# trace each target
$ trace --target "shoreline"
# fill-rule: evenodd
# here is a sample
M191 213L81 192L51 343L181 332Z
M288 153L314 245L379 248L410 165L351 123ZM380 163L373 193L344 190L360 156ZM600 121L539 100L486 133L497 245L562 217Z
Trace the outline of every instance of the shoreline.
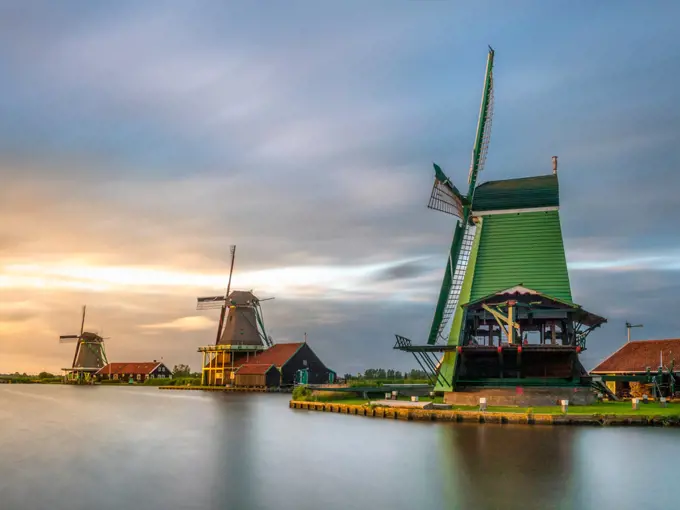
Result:
M543 425L579 425L602 426L665 426L680 427L680 414L673 416L664 416L650 413L646 415L604 414L550 414L538 413L450 410L412 409L400 407L382 407L365 405L324 402L298 401L292 400L288 403L291 409L296 409L346 414L358 416L408 421L451 422L464 422L508 424Z
M209 386L156 386L160 390L173 390L196 391L230 392L244 392L267 393L291 393L292 390L276 388L256 387L231 387Z

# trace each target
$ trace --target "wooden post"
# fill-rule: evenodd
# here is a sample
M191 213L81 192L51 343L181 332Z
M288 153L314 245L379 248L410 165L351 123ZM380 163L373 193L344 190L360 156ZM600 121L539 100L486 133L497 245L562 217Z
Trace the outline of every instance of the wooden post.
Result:
M552 320L551 323L551 343L553 346L556 342L556 327L555 320Z
M508 303L508 344L512 346L515 333L513 311L513 305Z
M205 383L205 373L206 357L206 353L204 350L202 353L202 364L201 381L201 385L203 386L207 385Z

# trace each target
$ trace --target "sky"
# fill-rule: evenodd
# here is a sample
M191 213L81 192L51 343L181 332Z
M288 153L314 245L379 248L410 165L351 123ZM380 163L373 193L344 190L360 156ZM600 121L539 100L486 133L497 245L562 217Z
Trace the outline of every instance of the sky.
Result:
M372 367L415 369L412 356L393 350L394 333L425 343L456 219L426 208L436 161L456 183L465 185L477 119L488 44L495 48L495 111L489 156L480 181L551 173L551 156L559 155L562 226L574 301L609 320L591 336L582 360L589 369L626 340L625 320L645 324L633 338L680 338L677 296L680 290L680 171L680 45L676 33L680 4L674 1L407 1L109 2L23 0L0 3L0 372L57 371L71 362L73 346L58 343L58 335L78 332L82 304L88 306L86 328L104 335L110 361L160 360L201 367L197 347L213 342L219 311L196 311L196 296L223 293L229 269L229 245L237 245L233 287L276 299L263 303L265 324L276 342L307 340L321 358L340 374Z

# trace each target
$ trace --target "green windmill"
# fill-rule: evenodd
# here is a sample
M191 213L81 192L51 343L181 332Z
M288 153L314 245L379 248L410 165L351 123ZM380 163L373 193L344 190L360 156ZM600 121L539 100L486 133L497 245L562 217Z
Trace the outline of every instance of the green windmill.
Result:
M480 110L468 179L467 193L463 194L436 164L434 183L428 207L452 215L457 219L432 324L425 345L415 345L407 338L397 335L396 349L413 353L421 367L429 373L436 391L445 392L447 402L477 404L479 396L494 395L500 403L551 401L576 391L578 397L590 401L592 383L577 356L584 350L586 336L607 320L588 312L573 302L560 224L557 158L553 157L553 172L547 175L486 182L478 185L477 179L484 166L489 147L494 100L494 50L489 48Z

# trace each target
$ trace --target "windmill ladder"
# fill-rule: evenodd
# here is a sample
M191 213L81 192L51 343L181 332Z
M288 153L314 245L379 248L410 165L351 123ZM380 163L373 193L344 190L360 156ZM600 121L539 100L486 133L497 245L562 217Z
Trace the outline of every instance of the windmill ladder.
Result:
M442 334L448 322L454 314L459 302L460 295L465 277L468 264L476 232L476 225L472 224L468 224L465 229L458 258L455 269L452 276L452 283L451 288L444 310L438 333L438 338L443 338Z

